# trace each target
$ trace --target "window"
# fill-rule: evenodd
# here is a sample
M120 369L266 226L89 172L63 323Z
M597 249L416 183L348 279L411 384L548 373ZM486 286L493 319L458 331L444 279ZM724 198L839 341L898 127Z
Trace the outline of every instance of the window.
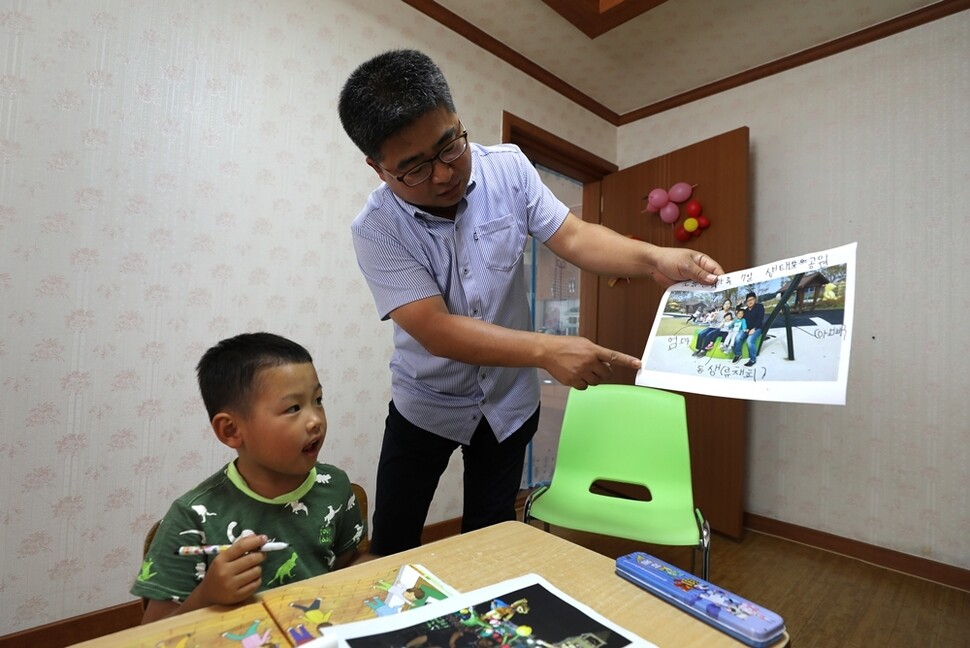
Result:
M533 330L554 335L578 335L580 310L580 270L556 256L543 245L531 239L527 246L525 262L526 281L531 287L529 296L533 317ZM528 488L551 479L568 388L554 380L548 373L539 369L542 409L538 430L529 449L523 477L523 487ZM575 215L582 217L582 202L583 184L537 164L539 175L556 197L566 204Z

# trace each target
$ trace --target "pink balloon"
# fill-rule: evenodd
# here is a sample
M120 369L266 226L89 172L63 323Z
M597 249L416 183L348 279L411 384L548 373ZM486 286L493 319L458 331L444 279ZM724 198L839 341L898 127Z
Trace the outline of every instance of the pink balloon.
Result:
M661 188L654 188L648 195L648 207L654 207L658 210L666 205L669 201L668 192Z
M654 213L658 213L660 208L652 204L648 200L644 208L643 212Z
M669 200L671 200L679 203L687 200L692 195L692 186L685 182L678 182L671 187L668 193Z
M679 217L679 209L676 203L672 202L669 202L660 208L660 217L663 222L671 224L677 221Z

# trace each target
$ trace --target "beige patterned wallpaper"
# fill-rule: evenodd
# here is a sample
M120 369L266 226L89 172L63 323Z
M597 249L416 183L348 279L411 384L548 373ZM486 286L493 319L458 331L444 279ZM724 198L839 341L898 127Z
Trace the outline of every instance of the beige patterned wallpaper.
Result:
M865 46L620 128L619 167L746 124L751 130L753 253L756 265L858 240L856 304L847 400L845 407L753 403L749 442L747 511L964 568L970 568L970 427L965 400L970 392L970 341L954 329L970 318L970 300L962 283L970 270L970 10Z
M348 225L378 180L343 133L334 104L343 80L361 61L390 47L423 46L446 69L468 130L482 143L499 141L503 108L540 123L606 158L615 155L616 130L468 44L402 3L324 0L98 0L0 0L0 563L0 635L124 602L140 561L141 538L172 500L232 457L210 432L192 369L207 346L241 331L265 329L289 336L311 350L323 385L330 430L322 457L343 467L371 492L389 393L390 324L380 322L354 259ZM460 516L460 480L453 466L431 510L431 522Z
M966 233L946 223L966 222L967 122L957 98L966 97L968 16L961 15L790 76L775 79L618 131L402 4L377 0L141 0L0 0L0 563L0 635L122 603L139 564L142 535L173 498L231 457L208 430L192 369L205 347L240 330L268 329L294 338L314 353L331 428L323 455L371 490L388 394L389 325L379 322L352 255L348 226L376 178L346 139L335 116L335 97L345 76L363 59L390 47L419 45L442 64L474 140L497 142L502 110L508 110L602 157L629 164L741 122L751 125L754 146L757 254L766 258L860 238L862 308L878 344L857 331L849 406L842 410L758 405L753 423L751 510L967 567L967 443L956 399L968 387L950 336L968 317L957 281L967 270ZM432 523L460 514L460 479L452 468L431 513ZM896 75L926 65L925 75Z

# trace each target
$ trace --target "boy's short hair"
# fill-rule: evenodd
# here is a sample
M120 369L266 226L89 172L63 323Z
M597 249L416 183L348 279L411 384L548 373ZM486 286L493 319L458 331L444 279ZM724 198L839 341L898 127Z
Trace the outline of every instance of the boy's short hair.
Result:
M341 90L338 105L339 118L345 131L357 147L368 157L379 163L382 159L381 149L388 139L432 110L444 106L451 114L456 112L448 84L441 70L427 55L411 48L389 51L374 57L359 66L350 76Z
M266 368L294 364L312 363L312 357L304 347L283 337L271 333L259 332L242 334L222 340L204 353L196 368L201 395L211 421L218 413L228 410L235 410L245 415L249 410L249 402L254 391L259 372Z

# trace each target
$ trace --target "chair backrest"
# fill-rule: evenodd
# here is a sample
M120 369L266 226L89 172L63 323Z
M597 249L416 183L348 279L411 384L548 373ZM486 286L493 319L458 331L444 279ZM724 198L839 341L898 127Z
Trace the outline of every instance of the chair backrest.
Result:
M143 560L147 555L148 551L156 534L160 524L162 520L156 520L150 528L145 537L143 543Z
M627 519L632 526L627 533L615 528L610 533L636 538L639 532L634 527L643 517L644 506L654 512L651 516L658 524L666 511L694 512L685 401L682 395L644 387L625 385L601 385L583 390L571 390L566 405L550 492L558 490L558 500L573 499L595 510L594 517L603 516L595 524ZM646 487L652 499L646 502L590 493L591 486L600 479ZM666 541L656 540L662 544L678 544L672 538ZM697 531L687 524L685 533Z

